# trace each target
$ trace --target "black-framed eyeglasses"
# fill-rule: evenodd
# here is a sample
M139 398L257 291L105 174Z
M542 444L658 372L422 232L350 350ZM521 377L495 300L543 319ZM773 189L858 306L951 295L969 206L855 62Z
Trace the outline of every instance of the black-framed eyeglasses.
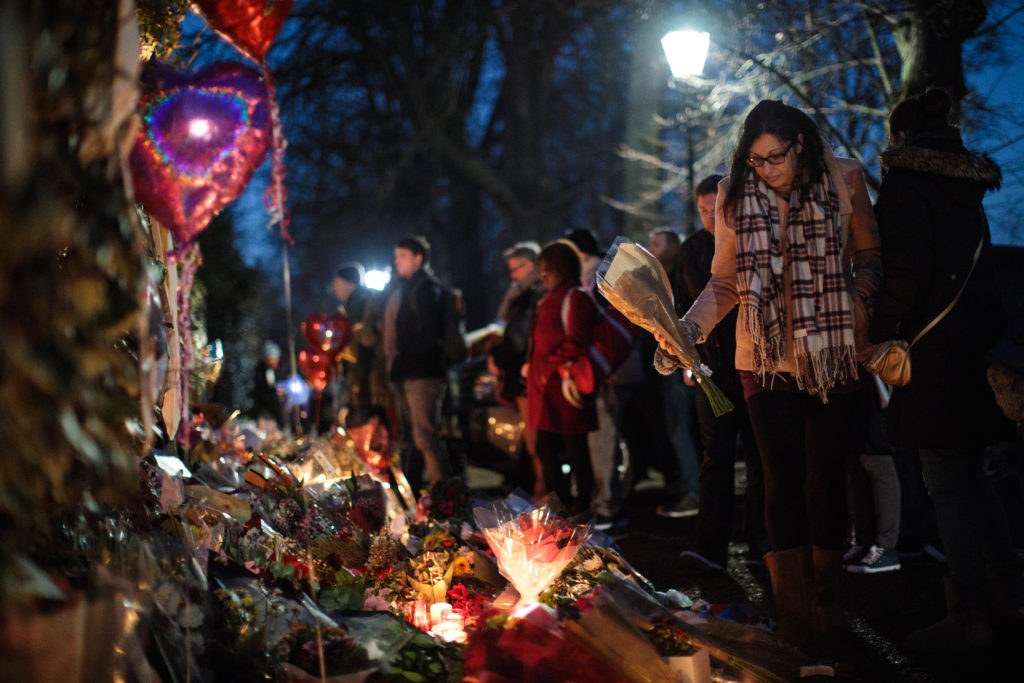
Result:
M780 153L770 155L766 157L762 157L754 155L749 155L746 160L747 164L752 167L758 168L767 163L774 166L782 164L786 159L786 157L795 143L791 142L786 147L784 151Z

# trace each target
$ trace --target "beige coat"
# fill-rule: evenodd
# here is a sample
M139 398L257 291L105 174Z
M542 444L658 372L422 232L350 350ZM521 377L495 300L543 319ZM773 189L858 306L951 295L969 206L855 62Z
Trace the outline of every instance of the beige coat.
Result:
M847 284L855 312L855 333L859 358L868 346L867 337L867 309L853 288L853 255L861 250L877 249L880 245L877 226L860 165L855 160L838 158L828 154L827 165L834 178L840 204L844 262L850 264L847 276ZM719 183L715 225L715 250L711 278L684 318L697 324L702 332L700 342L704 341L705 335L739 302L736 271L734 217L724 210L723 204L729 185L729 177ZM739 370L754 370L752 343L747 333L746 314L741 308L737 325L736 366ZM786 319L786 357L777 372L795 373L796 367L792 352L794 345L791 320ZM785 245L788 219L788 202L779 196L781 241ZM790 300L791 288L787 251L783 250L784 293Z

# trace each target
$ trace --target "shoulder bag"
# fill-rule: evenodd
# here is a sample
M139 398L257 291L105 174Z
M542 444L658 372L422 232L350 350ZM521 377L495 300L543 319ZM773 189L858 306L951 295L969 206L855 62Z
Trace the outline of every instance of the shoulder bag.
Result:
M868 370L879 377L886 385L903 387L911 381L911 366L910 349L915 344L950 312L956 304L972 274L984 242L984 232L975 251L971 267L954 299L930 322L921 330L909 344L905 340L899 339L889 340L881 343L871 360L865 366Z

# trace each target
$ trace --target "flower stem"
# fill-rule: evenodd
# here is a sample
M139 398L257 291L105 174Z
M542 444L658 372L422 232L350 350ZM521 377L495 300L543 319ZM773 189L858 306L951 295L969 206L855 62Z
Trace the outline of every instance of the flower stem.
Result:
M709 376L697 373L694 373L698 383L707 396L715 417L719 417L733 410L734 406L728 397L723 393Z

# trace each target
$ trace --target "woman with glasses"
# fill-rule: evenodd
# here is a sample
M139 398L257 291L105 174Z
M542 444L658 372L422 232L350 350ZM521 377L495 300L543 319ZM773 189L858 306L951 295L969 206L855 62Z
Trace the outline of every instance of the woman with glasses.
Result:
M585 353L592 340L593 330L600 315L592 298L580 287L581 259L578 249L566 239L546 244L536 259L540 280L547 292L539 301L531 332L530 347L524 372L527 381L528 427L536 429L536 452L542 466L545 483L574 514L588 512L593 491L594 475L586 434L597 429L597 413L593 395L580 396L564 390L563 382L568 376L570 366ZM572 496L571 478L576 481L576 497ZM571 467L571 475L563 472L563 462Z
M858 348L866 347L868 308L881 279L878 232L861 170L856 161L834 158L808 115L779 101L762 101L751 110L744 122L728 176L719 184L712 277L682 321L690 342L699 344L728 312L739 305L735 360L763 465L766 500L765 520L772 549L764 558L770 572L780 638L813 648L827 645L846 625L837 600L847 525L844 476L846 458L857 451L854 411L857 393L867 375L858 369ZM665 339L661 339L656 365L663 373L675 365Z

